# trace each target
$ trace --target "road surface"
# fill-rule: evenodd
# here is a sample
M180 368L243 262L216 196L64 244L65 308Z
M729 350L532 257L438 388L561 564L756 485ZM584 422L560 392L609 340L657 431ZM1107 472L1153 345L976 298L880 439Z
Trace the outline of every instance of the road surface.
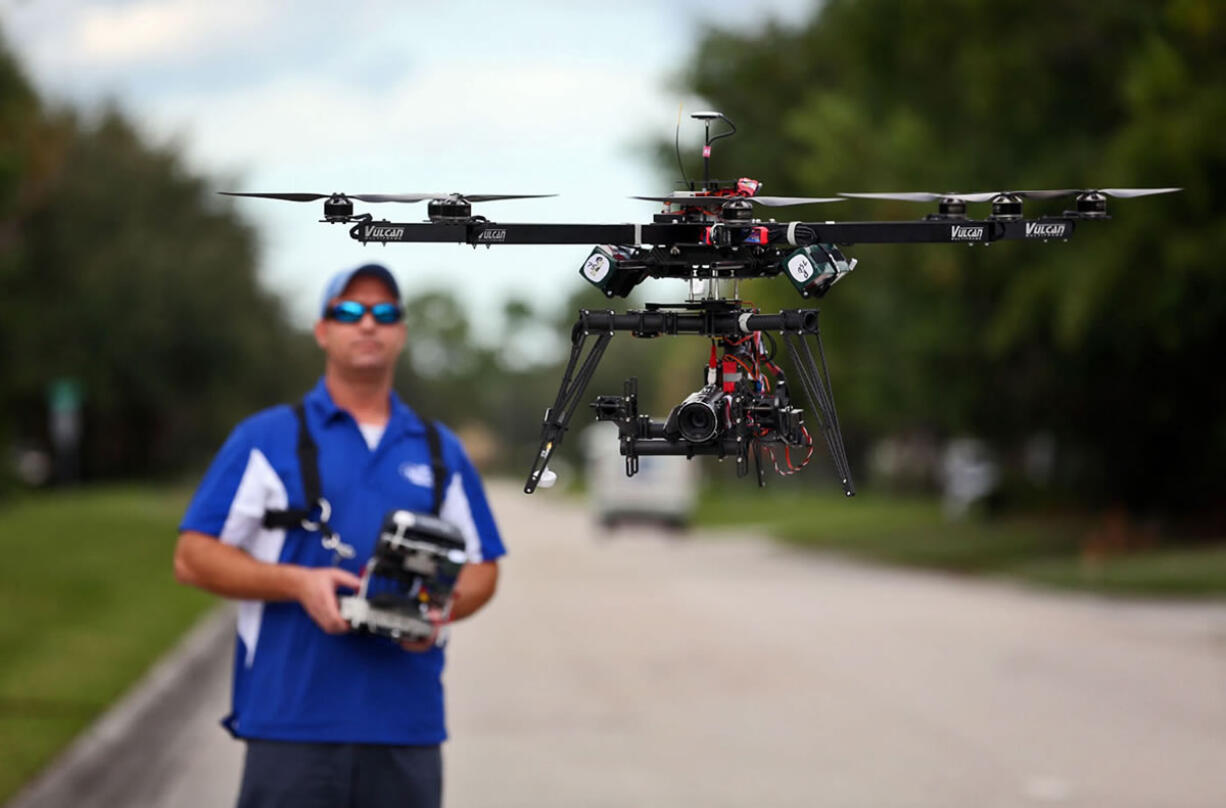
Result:
M526 497L510 486L493 486L491 495L509 547L499 594L487 612L454 628L447 679L452 740L445 746L446 804L451 808L585 806L972 806L982 808L1035 805L1206 808L1226 806L1226 604L1128 603L1040 592L994 582L885 569L795 552L770 542L732 534L680 537L646 528L601 535L578 505L548 493ZM138 738L112 745L138 761L108 765L123 781L74 791L72 805L215 806L232 802L242 751L215 723L226 707L228 659L197 667L191 693L155 744ZM17 802L23 808L53 803L55 777Z

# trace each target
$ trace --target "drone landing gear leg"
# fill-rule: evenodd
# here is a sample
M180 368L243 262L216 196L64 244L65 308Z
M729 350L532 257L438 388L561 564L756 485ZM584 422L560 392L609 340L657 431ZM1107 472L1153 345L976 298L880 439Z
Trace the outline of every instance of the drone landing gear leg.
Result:
M530 494L534 492L556 447L560 444L572 415L612 337L612 331L601 332L585 358L580 362L584 347L590 334L582 317L572 329L572 351L554 405L546 411L542 427L540 450L535 459L524 489L525 493Z
M854 496L855 490L843 442L819 332L813 331L818 347L818 354L822 359L820 372L811 349L803 333L784 332L783 337L812 409L817 417L835 467L847 496Z

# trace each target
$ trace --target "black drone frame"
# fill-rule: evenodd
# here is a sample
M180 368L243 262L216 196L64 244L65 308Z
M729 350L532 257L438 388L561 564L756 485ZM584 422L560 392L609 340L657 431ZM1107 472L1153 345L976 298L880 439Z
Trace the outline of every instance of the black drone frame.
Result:
M767 232L767 241L752 243L784 249L816 243L831 243L845 246L868 243L949 243L984 244L1007 240L1045 240L1070 238L1080 216L1070 211L1063 216L1005 220L993 219L935 218L912 221L818 222L700 222L680 221L632 224L495 223L479 217L459 222L395 222L372 219L369 214L325 219L339 223L356 222L349 232L352 238L362 243L461 243L475 246L501 244L541 245L598 244L673 246L738 246L758 238L761 228Z
M945 243L988 244L1000 240L1068 239L1080 216L1072 211L1061 217L972 220L938 216L919 221L801 222L724 221L705 217L697 221L661 216L652 224L502 224L475 217L463 221L402 223L372 220L368 215L332 217L332 221L354 222L349 235L360 242L456 242L474 245L515 244L621 244L631 254L604 288L607 297L624 296L647 276L709 280L765 277L782 273L787 251L819 244L886 243ZM820 338L817 309L790 310L762 315L739 305L739 301L720 299L688 304L692 310L668 310L658 307L624 313L583 310L573 328L571 354L553 405L545 412L539 448L523 490L535 492L612 337L618 330L640 337L683 334L736 338L757 331L780 332L847 496L855 493ZM621 425L621 450L629 476L637 472L639 456L652 455L737 457L737 475L747 474L752 451L761 485L760 444L745 423L735 426L718 439L698 445L665 436L662 424L636 414ZM634 396L628 385L626 400Z
M501 224L476 216L460 221L401 223L373 220L368 214L328 216L325 221L354 223L349 235L361 243L450 242L472 244L620 244L630 255L603 289L608 297L623 296L648 276L710 281L779 275L790 250L821 244L884 243L945 243L988 244L1000 240L1068 239L1080 217L1072 212L1062 217L972 220L937 216L921 221L797 222L727 221L704 217L697 221L662 216L650 224ZM539 448L523 490L535 492L612 337L618 330L639 337L691 334L715 338L737 338L756 331L780 332L847 496L855 493L820 338L817 309L786 310L775 314L758 314L733 300L712 299L688 304L689 310L670 310L659 306L623 313L582 310L573 328L571 354L554 402L544 415ZM639 456L653 455L737 457L737 475L748 474L751 451L762 483L759 442L745 423L734 426L718 439L698 445L666 436L660 423L636 414L621 426L621 450L629 476L637 472Z

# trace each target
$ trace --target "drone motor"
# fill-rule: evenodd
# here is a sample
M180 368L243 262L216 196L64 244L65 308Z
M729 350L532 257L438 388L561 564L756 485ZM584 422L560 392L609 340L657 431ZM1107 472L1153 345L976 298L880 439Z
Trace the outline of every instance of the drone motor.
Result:
M938 217L946 219L966 219L966 202L958 197L950 196L946 196L939 199L938 210Z
M1014 220L1022 218L1022 199L1019 194L1005 193L992 199L992 212L989 218L1001 220Z
M335 193L324 201L324 218L328 221L334 221L347 220L353 216L354 210L352 201L347 197L339 193Z
M427 213L429 220L433 222L445 222L466 221L472 217L472 210L471 203L463 197L456 196L447 198L433 199L428 202Z
M1099 219L1107 218L1107 199L1103 193L1094 191L1077 194L1075 202L1077 214L1085 218Z
M748 221L754 219L753 204L749 199L742 197L730 197L721 207L721 218L727 221Z

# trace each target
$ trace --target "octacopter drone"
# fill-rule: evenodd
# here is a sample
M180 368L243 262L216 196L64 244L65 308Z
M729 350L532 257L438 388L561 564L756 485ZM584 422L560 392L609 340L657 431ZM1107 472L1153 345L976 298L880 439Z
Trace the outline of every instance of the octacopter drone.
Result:
M690 334L711 339L704 384L660 421L638 411L636 378L627 380L622 395L601 395L592 403L597 419L617 423L628 476L637 472L639 456L662 455L736 457L738 477L747 475L752 456L759 485L764 484L764 451L781 474L792 474L807 464L816 443L775 359L779 332L847 496L855 494L820 339L817 308L762 313L739 300L739 279L786 275L801 297L822 297L856 267L839 246L861 243L943 243L986 244L1003 240L1068 240L1079 221L1108 219L1105 200L1174 192L1180 188L1121 188L995 191L975 193L844 193L832 198L760 196L761 183L745 177L729 183L709 178L712 143L737 131L731 121L719 112L696 112L690 116L704 123L703 179L669 195L634 197L664 203L663 211L644 224L497 223L471 212L474 203L545 195L237 193L227 194L305 202L324 200L324 222L351 224L350 236L361 243L432 242L472 244L597 244L579 270L582 277L609 297L624 297L646 278L682 278L690 283L688 300L675 304L652 304L626 312L581 310L572 331L572 350L554 404L545 411L540 446L524 488L526 494L552 482L547 463L562 440L575 409L613 335L621 330L637 337ZM915 221L803 222L758 219L757 208L839 202L848 197L937 203L937 211ZM427 221L393 222L353 211L353 202L427 202ZM1023 200L1075 197L1075 209L1029 219L1023 217ZM983 218L968 218L967 203L991 203L991 213ZM732 297L722 295L721 281L733 283ZM713 122L726 124L725 131L710 135Z

